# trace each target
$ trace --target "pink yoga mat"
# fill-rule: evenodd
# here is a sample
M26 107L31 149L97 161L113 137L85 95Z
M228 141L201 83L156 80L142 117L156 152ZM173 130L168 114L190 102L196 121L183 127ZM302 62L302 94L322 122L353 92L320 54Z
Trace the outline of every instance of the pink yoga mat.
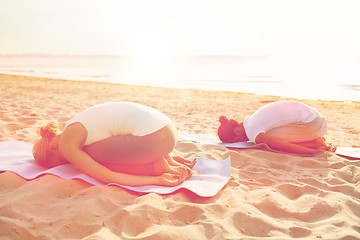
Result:
M267 145L263 143L259 144L248 142L225 143L221 142L216 135L210 134L195 134L184 132L179 132L179 141L190 141L197 142L203 144L208 144L226 147L231 148L243 149L252 148L264 148L270 151L281 153L285 153L278 151L272 149ZM360 159L360 148L341 147L337 147L335 154L340 156L349 158ZM313 156L318 154L296 154L303 156Z
M18 141L11 141L7 142L0 142L0 172L9 171L14 172L25 179L30 180L45 174L52 174L65 179L80 179L94 185L105 185L97 180L83 173L71 165L70 164L58 166L50 169L46 169L36 164L32 155L32 144ZM106 185L112 185L117 186L134 191L146 193L153 192L161 194L168 194L180 189L187 189L202 197L211 197L215 195L226 185L230 178L230 158L221 161L204 158L197 158L197 162L193 169L195 173L190 179L175 187L171 187L152 185L148 185L135 187L110 183Z

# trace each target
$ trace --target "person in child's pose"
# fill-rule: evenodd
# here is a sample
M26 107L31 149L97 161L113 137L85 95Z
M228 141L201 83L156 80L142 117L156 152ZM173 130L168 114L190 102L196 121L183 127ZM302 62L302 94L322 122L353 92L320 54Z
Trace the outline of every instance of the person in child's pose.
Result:
M134 186L154 184L154 185L176 186L192 176L192 169L195 163L180 157L173 157L169 155L175 147L177 140L177 131L175 125L167 116L155 109L140 104L129 102L108 102L91 107L81 112L67 122L62 132L59 129L57 123L51 122L41 127L40 131L41 139L33 145L33 154L36 162L46 168L69 163L74 165L86 174L106 183L115 183Z
M316 109L302 103L295 101L279 101L265 105L256 111L249 117L245 118L243 122L238 122L232 119L227 119L224 115L219 118L221 124L218 130L219 139L223 142L239 142L250 141L256 143L265 143L272 149L286 152L302 154L310 154L325 151L336 151L335 147L325 142L324 136L327 132L327 121Z

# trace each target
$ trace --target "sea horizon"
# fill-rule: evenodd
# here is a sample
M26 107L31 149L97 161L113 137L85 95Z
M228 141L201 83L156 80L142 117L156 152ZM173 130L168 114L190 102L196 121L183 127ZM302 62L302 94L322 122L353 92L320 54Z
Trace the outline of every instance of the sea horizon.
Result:
M59 55L30 53L32 54L0 54L0 72L6 74L33 76L69 80L102 82L188 89L211 90L217 90L289 97L301 99L338 100L345 101L360 101L360 57L348 59L338 65L334 62L322 62L323 58L317 60L302 58L291 58L287 56L262 54L241 56L231 55L185 55L171 56L161 59L151 55L148 59L142 59L136 56L126 55L77 55L65 54Z

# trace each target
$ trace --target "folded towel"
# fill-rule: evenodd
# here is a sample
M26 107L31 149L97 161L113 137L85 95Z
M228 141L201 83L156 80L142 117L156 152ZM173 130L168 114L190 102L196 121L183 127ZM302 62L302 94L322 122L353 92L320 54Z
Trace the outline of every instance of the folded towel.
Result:
M179 132L179 141L192 141L197 142L203 144L207 144L221 146L231 148L245 149L250 148L264 148L271 151L281 153L285 153L283 152L271 149L268 145L264 143L258 144L250 142L224 143L220 141L216 135L210 134L193 134L185 132ZM340 156L351 158L360 159L360 148L337 147L336 154ZM303 156L313 156L318 154L296 154Z
M23 142L13 141L7 142L0 142L0 172L7 171L13 172L26 179L30 180L45 174L52 174L65 179L80 179L94 185L106 185L101 182L85 174L70 164L63 165L48 169L42 167L35 163L32 154L32 144ZM193 169L196 173L189 179L177 186L172 187L153 185L138 186L134 187L112 183L106 184L117 186L137 192L141 192L146 193L153 192L161 194L168 194L180 189L187 189L202 197L211 197L215 195L226 185L230 178L230 157L222 161L213 160L204 158L197 158L197 162Z

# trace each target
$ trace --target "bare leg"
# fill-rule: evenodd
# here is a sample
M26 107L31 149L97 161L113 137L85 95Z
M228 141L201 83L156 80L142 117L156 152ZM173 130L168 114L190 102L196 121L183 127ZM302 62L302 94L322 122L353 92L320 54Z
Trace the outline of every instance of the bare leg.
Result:
M306 147L315 149L320 147L324 147L325 146L325 142L324 139L320 138L316 138L316 139L310 141L298 142L292 142L292 143L300 145Z
M323 137L326 132L327 128L327 123L324 117L319 114L313 121L308 123L302 124L291 124L272 129L267 132L270 136L295 144L305 147L313 149L318 149L321 151L335 151L336 147L331 144L326 142L324 137Z
M146 176L144 175L151 176L156 176L161 175L156 171L155 170L155 163L159 161L161 160L158 160L158 161L154 161L149 163L139 164L109 164L103 163L103 165L113 171L123 173L134 175L139 175Z
M158 176L164 173L172 173L177 174L186 173L187 175L191 175L191 169L195 164L197 160L193 160L191 168L183 164L177 162L173 160L171 156L168 155L160 159L149 163L141 164L104 164L105 166L114 171L131 174L138 175L145 175Z
M84 151L101 164L141 164L153 162L158 160L169 154L174 148L177 140L176 129L173 123L170 123L158 131L145 136L122 135L116 136L96 142L90 145L84 147Z
M311 142L317 139L322 137L326 134L327 128L327 124L326 120L322 116L318 115L314 120L308 123L295 123L282 126L272 129L266 132L269 135L277 139L293 143L306 142Z
M176 129L173 123L169 123L168 125L158 131L148 135L139 137L131 135L124 135L112 137L92 144L84 147L84 151L95 160L105 166L114 171L137 175L160 175L164 173L172 173L184 176L191 176L191 169L184 164L177 162L169 156L169 154L175 146L177 140ZM184 160L188 165L190 161Z
M335 152L336 148L335 146L330 143L326 142L325 138L323 137L319 138L317 138L311 141L301 142L294 142L292 143L297 144L305 147L314 149L318 149Z

